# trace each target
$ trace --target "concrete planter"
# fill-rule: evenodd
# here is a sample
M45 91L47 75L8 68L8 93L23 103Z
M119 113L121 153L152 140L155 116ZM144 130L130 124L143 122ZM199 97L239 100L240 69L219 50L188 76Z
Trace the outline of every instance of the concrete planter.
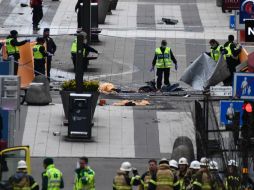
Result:
M70 93L73 93L73 91L67 91L61 90L60 93L61 98L63 106L65 117L67 119L68 119L69 113L69 99ZM98 92L86 92L84 93L92 94L92 118L93 118L95 110L99 96L100 93Z
M111 3L111 8L112 10L116 10L117 5L118 1L119 0L112 0Z
M98 21L99 24L103 24L105 23L105 19L110 5L110 0L98 0L98 18L99 16Z

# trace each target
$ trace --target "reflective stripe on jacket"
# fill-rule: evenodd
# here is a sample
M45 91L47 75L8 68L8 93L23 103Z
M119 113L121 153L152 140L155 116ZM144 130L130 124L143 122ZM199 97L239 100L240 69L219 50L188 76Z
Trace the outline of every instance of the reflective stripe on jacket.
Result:
M62 173L52 164L53 165L49 165L46 169L46 171L43 175L48 177L48 190L59 190L60 188L62 176Z
M223 47L227 50L227 54L224 56L228 57L232 57L234 59L238 59L239 56L237 56L235 57L232 52L230 47L232 43L230 43L225 47Z
M117 190L132 190L132 189L131 185L127 184L127 182L126 182L124 174L122 174L119 172L115 177L113 181L113 187Z
M163 54L160 48L156 48L155 53L157 57L156 64L155 64L157 68L171 68L172 66L172 62L170 53L171 49L168 47L166 47L164 52Z
M75 175L74 188L72 189L77 190L95 190L95 172L89 167L84 168L86 169L76 170Z
M11 45L11 41L15 38L7 38L6 41L6 46L7 54L11 55L9 54L19 53L19 51L18 47L14 46Z

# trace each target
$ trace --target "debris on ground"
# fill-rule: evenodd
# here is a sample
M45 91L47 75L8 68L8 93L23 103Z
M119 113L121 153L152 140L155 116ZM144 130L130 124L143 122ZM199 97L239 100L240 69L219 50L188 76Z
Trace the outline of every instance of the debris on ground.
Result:
M106 100L105 99L101 99L100 98L99 103L98 105L103 106L106 104Z
M115 88L114 84L110 83L101 83L99 87L99 91L102 93L107 94L112 94L113 92L113 94L117 93L118 90Z
M150 102L146 100L134 100L136 101L132 100L123 100L115 103L113 103L113 106L143 106L150 105Z
M157 88L156 90L156 85L155 80L151 80L153 81L149 81L145 83L148 85L140 87L138 91L140 93L141 93L156 92Z
M178 20L174 19L166 18L162 18L162 21L166 24L172 25L176 25L178 22Z

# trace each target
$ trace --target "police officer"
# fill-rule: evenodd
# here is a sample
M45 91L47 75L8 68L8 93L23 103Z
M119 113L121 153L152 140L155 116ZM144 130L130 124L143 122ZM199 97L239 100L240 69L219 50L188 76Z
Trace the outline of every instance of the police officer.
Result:
M227 165L228 167L227 166L227 171L224 184L225 184L225 189L228 190L240 190L241 188L241 178L237 170L238 168L238 163L234 160L229 160Z
M47 53L48 53L47 58L47 75L49 82L50 80L50 75L51 65L52 57L55 53L56 52L56 48L57 48L55 43L53 39L50 36L50 30L49 28L45 28L43 33L43 37L45 41L46 45Z
M224 44L225 51L226 49L226 55L225 53L227 65L231 74L231 76L224 81L224 85L231 85L232 83L233 78L233 74L236 70L236 66L241 63L240 62L239 55L241 52L242 47L235 43L234 41L234 37L233 35L229 35L228 37L228 41Z
M12 30L11 32L10 30L10 34L6 39L6 48L8 56L13 56L14 58L15 63L14 64L14 75L17 75L18 69L18 61L20 57L19 51L18 47L21 46L30 41L31 40L24 40L19 42L17 41L18 33L16 30Z
M83 31L85 37L84 37L83 50L83 71L86 71L87 70L88 62L87 55L88 57L89 52L93 52L98 54L98 51L93 48L87 44L86 35ZM76 37L72 43L71 48L71 57L73 62L74 68L75 71L76 69L76 65L77 49L77 39ZM81 33L82 31L77 31L77 33Z
M27 165L25 161L24 160L20 160L18 163L17 170L15 174L9 178L9 182L13 190L39 190L39 185L37 184L32 176L27 174Z
M212 60L213 58L216 63L219 59L221 55L225 53L225 51L222 45L218 44L220 43L214 39L211 39L209 42L209 43L211 47L210 51L211 52L207 53L210 57L211 55Z
M164 73L164 83L165 85L169 85L170 84L169 79L170 73L170 69L172 66L172 61L175 65L175 70L177 70L177 60L176 60L170 47L167 47L167 42L166 40L162 40L161 45L161 47L155 49L155 52L154 59L153 59L151 71L154 70L155 65L157 69L157 89L161 89L162 83L162 78Z
M121 165L120 169L121 170L117 171L117 175L114 177L113 182L113 190L132 190L132 186L135 186L140 185L140 177L138 174L138 173L137 169L133 168L132 167L130 162L123 162ZM130 178L129 173L131 170L133 174L133 177L131 177Z
M75 173L74 186L73 190L95 190L95 173L88 165L88 158L86 157L81 157L79 161L79 162L80 167L74 171L76 172Z
M44 45L43 47L44 42L45 42L43 37L39 37L38 36L37 41L36 45L33 48L34 64L34 74L35 76L40 75L45 75L45 68L46 56L48 55L46 51Z
M45 170L42 174L42 190L58 190L64 188L64 183L61 171L59 169L55 168L53 159L51 158L45 158L43 162L43 163Z
M158 169L156 175L153 175L152 178L149 183L148 190L178 190L180 189L180 185L178 180L177 178L170 169L169 165L169 161L165 158L162 158L159 163Z
M148 165L149 163L148 171L145 172L141 177L141 184L139 186L139 190L147 190L148 188L148 186L149 182L153 175L156 175L157 169L157 161L153 159L151 159L150 161L149 159Z

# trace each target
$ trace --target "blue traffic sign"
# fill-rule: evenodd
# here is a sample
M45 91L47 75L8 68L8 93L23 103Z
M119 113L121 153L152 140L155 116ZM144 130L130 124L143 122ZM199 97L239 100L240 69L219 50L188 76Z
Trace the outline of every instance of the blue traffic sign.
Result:
M230 26L229 25L230 29L235 29L235 15L230 15L229 20L229 24Z
M242 108L244 103L244 101L220 101L220 121L222 125L229 125L233 123L233 120L238 114L240 118L240 126L241 126L243 122L242 121L242 116L243 112Z
M254 99L254 73L234 73L233 91L233 96L242 99Z

